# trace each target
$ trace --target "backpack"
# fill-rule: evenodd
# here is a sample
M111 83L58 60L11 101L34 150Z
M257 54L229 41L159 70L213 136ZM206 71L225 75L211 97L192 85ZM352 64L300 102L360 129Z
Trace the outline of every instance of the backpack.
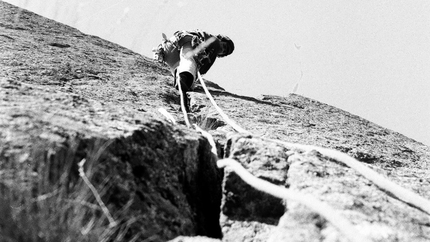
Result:
M185 37L190 37L191 39L191 44L193 48L196 47L207 39L210 38L210 35L209 35L203 31L196 29L198 30L190 31L176 31L174 34L174 35L178 41L178 45L181 46L183 45L182 41L185 41L189 39Z
M157 46L157 47L153 49L154 55L154 59L162 63L168 62L172 62L171 60L167 60L165 56L171 56L173 52L179 52L182 45L184 41L190 41L193 48L198 46L205 41L211 38L212 36L203 31L197 29L193 31L176 31L173 36L169 40L163 32L162 34L162 43ZM208 58L203 46L203 48L198 49L194 57L194 58L199 65L201 65L202 61Z
M163 32L162 35L162 42L156 47L151 50L155 53L154 54L153 59L161 63L164 63L165 56L170 53L176 49L178 49L177 41L171 38L172 39L167 39L167 37Z

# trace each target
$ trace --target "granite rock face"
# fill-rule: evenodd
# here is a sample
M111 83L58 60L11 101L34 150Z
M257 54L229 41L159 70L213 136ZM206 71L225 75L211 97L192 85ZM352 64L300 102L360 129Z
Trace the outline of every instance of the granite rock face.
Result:
M33 193L21 198L36 199L60 190L68 190L68 194L61 197L91 204L93 208L97 203L79 178L77 163L86 158L85 170L118 224L115 236L130 239L134 237L151 241L165 241L180 235L203 235L216 238L222 237L219 223L221 196L221 171L217 169L209 144L199 133L165 121L155 108L168 106L169 97L176 101L177 95L167 82L167 71L155 65L147 59L117 45L92 36L88 36L74 29L2 2L0 2L1 53L0 92L0 150L2 195L13 207L13 197L22 194ZM34 237L49 242L52 237L43 234L44 228L36 228L32 231L25 231L20 221L12 221L9 226L19 227L17 232L29 241ZM8 241L7 229L13 230L6 224L0 230L0 240ZM99 209L95 210L97 219L106 220Z
M364 235L372 241L428 241L430 232L428 228L429 215L392 197L390 193L380 189L371 182L352 169L316 151L297 151L271 140L277 140L295 143L321 146L347 153L390 180L429 199L429 147L390 130L381 127L359 117L320 102L296 95L285 97L264 96L263 100L270 103L254 102L248 109L261 111L245 118L241 113L231 111L230 116L256 135L231 135L226 143L225 155L237 160L255 176L292 190L313 196L337 210L345 217ZM223 203L221 221L224 234L224 241L349 241L329 223L319 215L295 201L268 202L256 194L252 200L248 194L256 193L255 189L237 184L237 177L226 170L223 186ZM277 223L261 220L259 214L265 211L280 211L278 205L284 205L284 214L276 216L265 215L265 219L278 217ZM261 122L253 122L253 116Z
M0 132L0 213L7 219L0 221L0 241L7 241L119 241L347 241L332 225L319 215L297 202L278 199L250 187L229 170L218 169L208 141L199 133L185 126L179 107L179 95L172 85L170 73L166 67L120 46L0 1ZM430 200L430 147L332 106L299 95L250 97L233 94L206 80L208 86L217 103L231 119L253 135L237 134L216 112L200 87L189 94L191 106L190 120L210 132L215 139L219 158L230 157L238 161L255 176L280 186L314 196L337 210L371 241L430 241L429 215L394 198L348 167L315 151L302 152L272 141L276 140L326 147L346 153L396 183ZM91 191L79 175L78 163L85 159L85 172L117 224L113 227ZM163 107L177 120L176 124L169 123L159 111Z

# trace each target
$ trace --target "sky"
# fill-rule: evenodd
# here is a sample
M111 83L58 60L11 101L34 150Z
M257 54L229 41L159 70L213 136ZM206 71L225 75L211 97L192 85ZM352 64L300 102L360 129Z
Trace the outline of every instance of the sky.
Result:
M235 43L235 50L232 55L218 59L205 78L218 84L230 92L249 96L272 95L285 96L293 92L345 110L382 126L403 134L430 146L430 1L426 0L377 0L318 0L268 0L264 1L256 0L239 1L227 0L69 0L5 0L5 1L74 27L87 34L95 35L126 47L142 55L152 57L151 49L160 43L162 33L170 36L177 30L200 29L210 33L228 35Z

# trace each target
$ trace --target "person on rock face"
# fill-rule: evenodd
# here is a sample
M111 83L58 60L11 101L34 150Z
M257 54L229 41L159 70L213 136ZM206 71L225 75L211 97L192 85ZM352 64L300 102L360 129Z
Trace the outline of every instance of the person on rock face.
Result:
M186 93L194 89L197 76L197 71L204 75L209 70L217 58L229 55L234 51L234 43L230 38L224 35L212 35L206 32L199 30L194 31L177 31L169 40L163 33L163 41L159 46L153 49L154 53L154 58L160 62L165 63L169 66L173 76L174 76L174 85L176 89L181 90L184 104L186 111L189 112L188 101Z

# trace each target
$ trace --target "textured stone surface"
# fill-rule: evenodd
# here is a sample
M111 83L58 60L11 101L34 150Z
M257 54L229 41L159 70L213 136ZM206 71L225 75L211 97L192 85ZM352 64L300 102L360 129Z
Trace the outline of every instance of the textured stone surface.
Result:
M266 179L270 176L272 183L314 196L338 210L365 235L375 241L429 241L429 215L422 212L394 198L371 183L353 170L315 151L307 152L290 151L286 148L265 140L266 137L292 142L314 144L346 152L389 179L428 198L429 178L428 166L429 154L428 147L398 134L343 111L307 98L294 95L287 97L266 97L265 100L271 100L274 105L260 104L256 103L248 109L257 111L260 106L267 106L259 115L247 116L238 112L229 113L247 129L263 136L237 136L230 139L227 146L226 156L237 160L255 176ZM226 172L225 184L223 194L223 229L225 241L248 241L247 239L237 240L237 231L243 231L242 239L245 237L248 221L260 222L261 231L254 234L265 234L264 239L254 239L254 241L322 241L346 241L331 225L308 209L291 201L285 201L285 215L278 216L279 224L269 235L266 231L270 223L251 216L240 218L230 211L235 209L233 203L224 202L232 198L251 204L256 211L263 211L275 207L263 200L245 198L250 193L256 193L255 189L238 185L242 191L233 185L237 182L235 177ZM252 123L252 116L265 121ZM226 228L237 227L241 229L231 230ZM261 118L265 115L272 118ZM242 210L248 206L242 205Z
M0 183L6 184L7 189L2 190L3 197L12 191L33 189L38 195L53 192L42 188L39 181L45 181L45 176L49 175L48 181L57 182L66 174L68 187L73 191L80 182L76 164L85 157L87 172L114 217L118 219L121 227L127 228L126 238L138 237L150 241L165 241L180 235L204 235L217 238L221 237L219 217L221 194L221 177L210 152L209 142L196 132L180 126L174 126L161 119L155 108L168 106L170 101L176 102L177 95L167 82L166 70L154 65L148 59L119 46L95 37L86 35L74 29L0 2L0 27L1 31L0 60L0 152L1 170ZM90 195L86 202L97 203Z
M84 187L78 175L77 162L87 158L86 171L122 229L117 238L133 238L137 241L165 241L180 236L175 241L211 241L206 237L186 237L196 235L220 238L224 241L345 241L336 229L327 221L305 207L292 201L282 201L257 191L243 183L235 174L217 169L210 153L208 142L196 132L185 127L179 107L179 94L173 87L169 71L165 67L123 47L31 13L20 10L0 1L0 167L0 190L3 205L17 194L43 200L64 190L74 191L79 187ZM428 215L392 197L351 169L316 152L294 151L264 139L268 138L320 146L345 152L396 183L417 193L426 198L430 199L430 147L337 108L299 95L250 97L233 94L212 83L207 81L210 90L218 104L231 119L254 135L250 136L237 135L214 111L201 88L190 94L193 113L189 115L191 120L210 132L216 139L219 157L234 157L254 175L281 186L314 196L336 209L364 234L374 241L430 241L430 219ZM97 209L91 209L105 226L107 222L87 188L84 197L67 198ZM25 237L29 232L16 224L0 221L1 237L7 232ZM179 122L175 125L168 123L158 111L160 107L165 108ZM53 228L40 226L39 241L60 241L56 238L48 239L43 232ZM46 183L59 182L61 187L44 190ZM36 221L16 218L28 227ZM63 222L67 223L74 220L62 218L46 225ZM0 206L1 214L9 214L10 209ZM69 206L70 200L60 203Z

